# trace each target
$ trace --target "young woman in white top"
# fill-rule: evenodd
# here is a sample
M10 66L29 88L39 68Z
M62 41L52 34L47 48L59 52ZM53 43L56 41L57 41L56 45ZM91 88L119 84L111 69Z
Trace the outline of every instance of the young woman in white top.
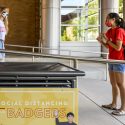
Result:
M6 34L7 36L8 30L8 22L9 8L5 7L1 7L0 5L0 49L5 49L4 44ZM4 53L0 53L0 61L4 61L5 55Z

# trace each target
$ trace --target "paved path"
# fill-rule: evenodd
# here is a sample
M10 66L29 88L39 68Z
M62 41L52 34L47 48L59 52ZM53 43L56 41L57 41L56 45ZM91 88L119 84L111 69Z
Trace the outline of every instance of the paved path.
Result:
M80 78L79 81L79 125L125 125L125 116L113 117L115 116L111 115L111 111L109 110L105 110L101 108L102 103L103 104L107 104L111 102L111 88L110 83L108 83L104 81L95 80L89 79Z

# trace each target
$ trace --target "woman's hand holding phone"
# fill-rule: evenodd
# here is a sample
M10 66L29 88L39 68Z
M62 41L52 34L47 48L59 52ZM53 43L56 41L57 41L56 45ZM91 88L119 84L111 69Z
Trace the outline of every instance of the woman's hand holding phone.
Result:
M96 39L101 43L102 43L106 44L108 40L108 39L105 34L106 33L101 33Z

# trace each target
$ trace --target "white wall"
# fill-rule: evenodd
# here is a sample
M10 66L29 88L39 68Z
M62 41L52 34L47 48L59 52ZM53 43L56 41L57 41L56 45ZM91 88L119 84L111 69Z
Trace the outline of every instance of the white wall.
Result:
M96 54L88 53L84 53L85 51L96 52L101 52L101 47L99 43L97 42L60 42L60 49L66 50L77 51L81 51L79 52L73 52L65 51L61 51L60 54L67 55L77 56L88 57L99 57L102 55L100 54Z

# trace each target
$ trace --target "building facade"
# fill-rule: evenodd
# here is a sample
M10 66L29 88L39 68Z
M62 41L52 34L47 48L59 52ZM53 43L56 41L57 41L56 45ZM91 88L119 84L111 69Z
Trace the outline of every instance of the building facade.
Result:
M6 0L1 0L0 5L4 5L9 7L10 9L9 24L9 33L6 39L6 43L8 44L12 44L30 46L36 46L55 49L52 51L42 51L45 53L60 54L85 56L86 57L99 57L102 55L100 54L96 54L88 53L85 51L96 52L107 52L107 50L101 47L99 43L96 40L96 38L100 32L104 32L107 30L104 24L106 16L109 12L119 12L119 2L125 3L124 0L88 0L29 0L31 1L23 0L19 1L11 0L12 1ZM67 51L62 51L64 50L69 50ZM73 51L78 51L76 52L71 52Z

